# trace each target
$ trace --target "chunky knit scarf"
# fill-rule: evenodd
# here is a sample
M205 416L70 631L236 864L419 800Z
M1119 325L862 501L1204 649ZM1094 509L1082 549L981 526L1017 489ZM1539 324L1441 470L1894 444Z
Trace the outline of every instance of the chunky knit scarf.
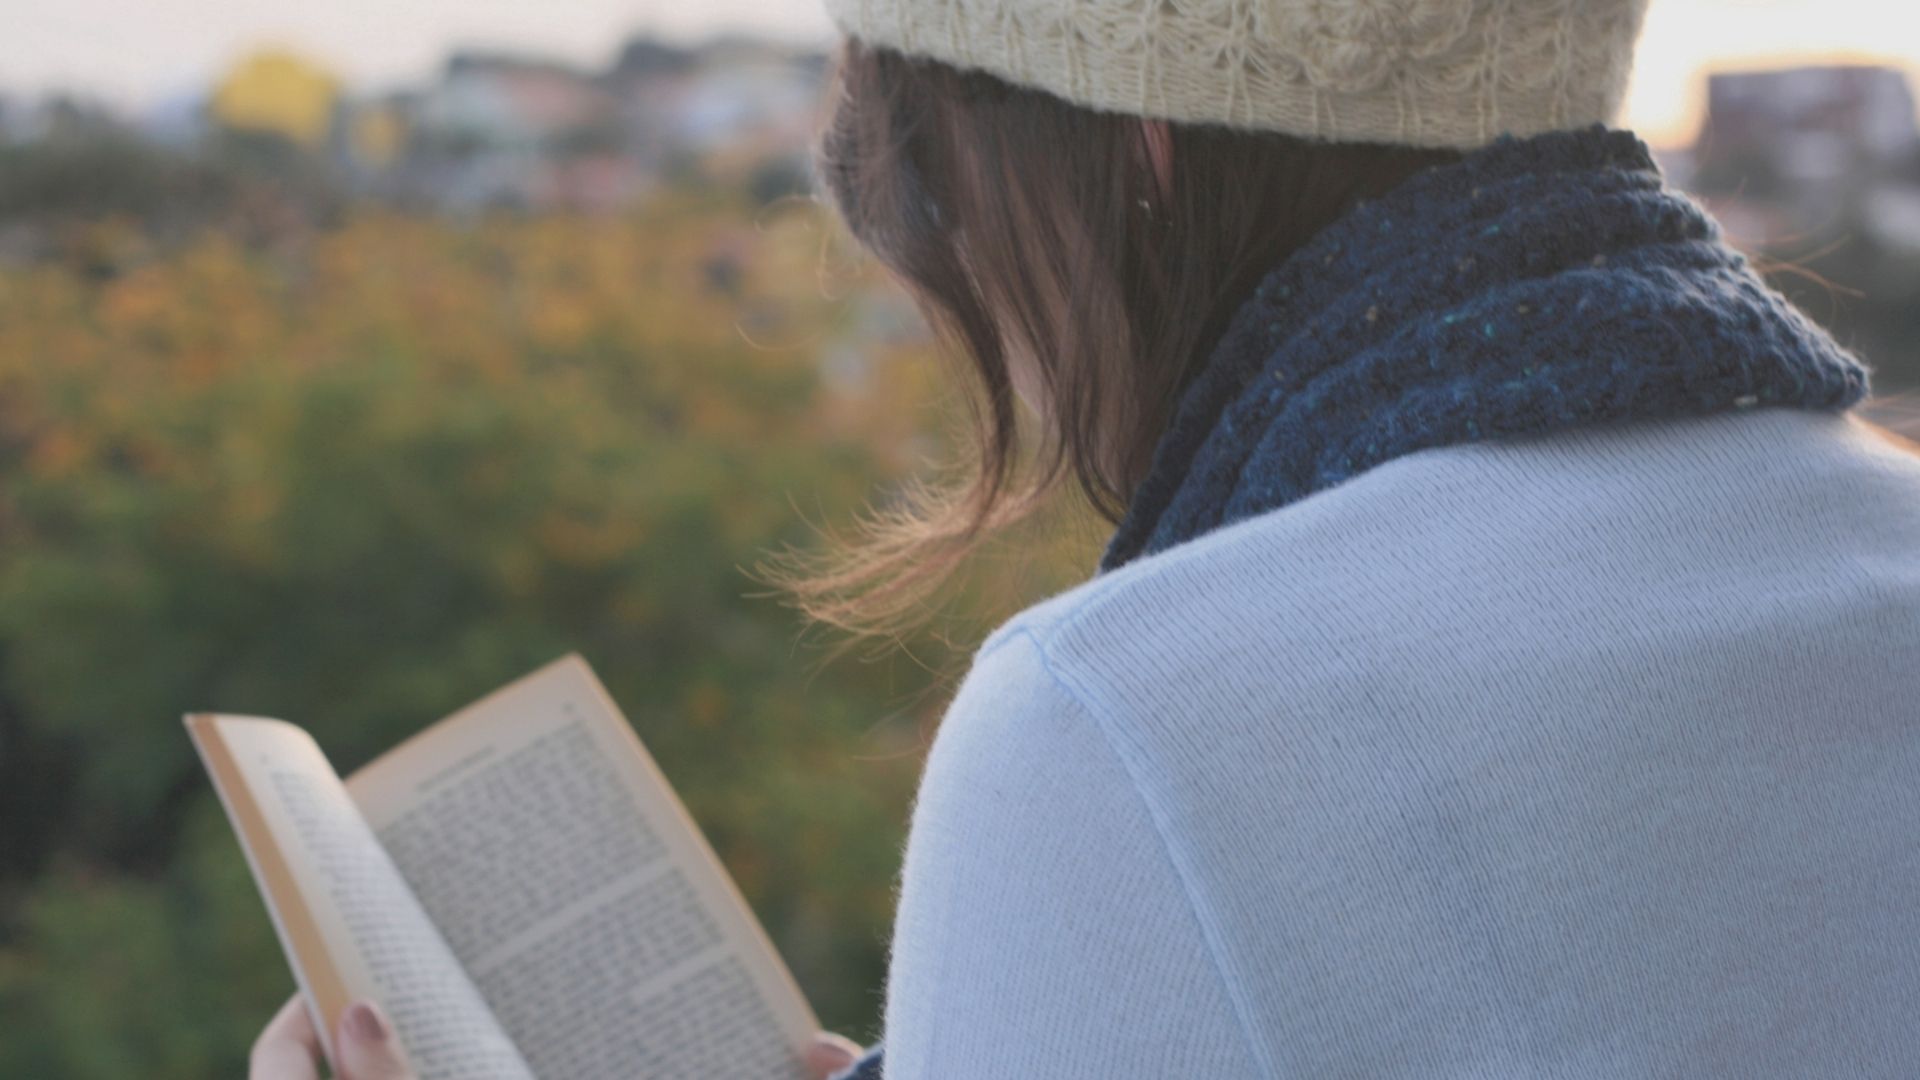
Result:
M1359 203L1269 273L1232 319L1214 353L1188 390L1100 563L1103 571L1330 487L1391 458L1430 447L1613 420L1698 414L1765 406L1844 410L1869 393L1869 369L1768 287L1697 203L1667 188L1647 146L1631 132L1596 126L1523 138L1504 137L1446 165L1425 170L1376 200Z
M1647 146L1631 132L1594 127L1497 140L1449 164L1422 171L1376 200L1359 203L1269 273L1235 314L1212 356L1183 396L1145 478L1100 562L1103 572L1226 525L1289 504L1395 457L1425 448L1611 420L1696 414L1765 406L1845 410L1868 394L1870 369L1770 289L1695 202L1667 188ZM881 1080L883 1047L877 1043L834 1080Z

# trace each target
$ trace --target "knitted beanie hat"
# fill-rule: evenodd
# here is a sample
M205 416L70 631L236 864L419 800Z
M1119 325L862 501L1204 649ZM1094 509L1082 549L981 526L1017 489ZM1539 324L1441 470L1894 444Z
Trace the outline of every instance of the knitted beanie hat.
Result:
M1517 136L1611 122L1622 100L1648 0L823 0L837 29L863 42L990 73L1096 110L1278 132L1318 139L1472 149L1506 132Z

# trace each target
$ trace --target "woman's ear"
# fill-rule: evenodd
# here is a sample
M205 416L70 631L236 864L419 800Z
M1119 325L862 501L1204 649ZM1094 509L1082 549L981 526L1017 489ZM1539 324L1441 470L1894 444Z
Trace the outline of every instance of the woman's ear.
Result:
M1172 197L1172 148L1170 128L1165 120L1156 118L1145 118L1141 120L1143 140L1157 183L1157 188L1162 205Z

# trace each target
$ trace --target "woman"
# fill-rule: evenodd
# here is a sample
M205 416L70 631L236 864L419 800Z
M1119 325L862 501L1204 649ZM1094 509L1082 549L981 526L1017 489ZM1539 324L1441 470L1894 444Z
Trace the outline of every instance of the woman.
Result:
M980 539L1071 482L1117 525L1094 579L1018 615L983 644L934 741L912 814L885 998L885 1073L900 1080L959 1077L1920 1076L1920 650L1920 457L1848 411L1868 394L1868 369L1766 286L1696 204L1665 188L1644 143L1613 128L1645 0L1207 0L1169 6L1137 0L828 0L846 40L832 116L817 149L822 180L852 232L907 283L981 386L978 465L966 486L880 520L866 547L796 587L815 616L852 627L896 625ZM263 1037L255 1076L293 1077L313 1056L296 1008ZM817 1049L816 1076L853 1064L845 1040ZM878 1045L855 1071L880 1075Z

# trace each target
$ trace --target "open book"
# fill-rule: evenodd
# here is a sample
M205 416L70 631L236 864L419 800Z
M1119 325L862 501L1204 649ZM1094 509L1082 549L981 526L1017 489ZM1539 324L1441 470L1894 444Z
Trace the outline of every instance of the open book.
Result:
M280 720L213 714L189 714L186 723L244 850L331 1062L335 1024L351 1000L371 997L387 1010L422 1080L548 1080L704 1078L795 1080L804 1076L800 1049L818 1026L809 1004L697 827L587 663L569 654L429 727L342 782L306 731Z

